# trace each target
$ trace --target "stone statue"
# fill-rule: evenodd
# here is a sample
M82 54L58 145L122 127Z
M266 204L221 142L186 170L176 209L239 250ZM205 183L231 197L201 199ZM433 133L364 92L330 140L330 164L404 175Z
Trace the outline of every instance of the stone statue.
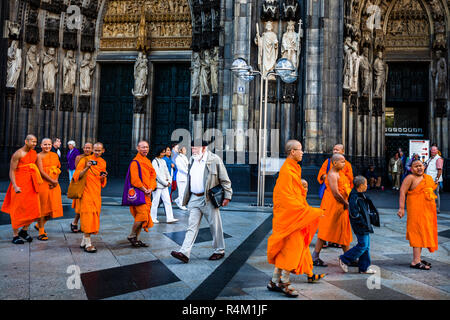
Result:
M300 32L298 33L295 32L295 22L290 20L287 24L287 29L282 38L282 42L281 51L282 57L287 59L291 61L296 70L298 67L298 61L300 53ZM299 24L300 25L301 21Z
M278 41L277 36L272 30L272 22L268 20L265 24L265 31L260 37L259 32L259 27L257 22L257 33L255 38L255 42L258 47L258 66L260 71L262 72L263 76L267 76L268 72L273 70L275 66L277 60L278 48ZM269 80L276 79L272 74L269 78Z
M211 77L211 91L214 95L218 93L218 74L219 54L219 47L214 47L211 51L210 69Z
M435 98L438 99L446 99L447 95L447 65L445 59L442 55L442 53L439 49L437 52L436 50L436 67L434 71L433 69L433 76L435 79Z
M261 19L264 20L278 20L279 16L279 12L278 11L279 5L277 0L264 0L262 7L261 15Z
M351 39L350 37L346 37L344 44L344 70L343 74L344 74L343 88L349 90L351 86L353 73L353 67L352 52L353 52L352 48Z
M39 67L39 61L40 61L39 57L36 53L36 45L31 45L27 52L25 69L26 79L25 85L24 89L31 90L33 90L37 82Z
M145 55L141 51L139 53L134 66L134 76L135 80L134 89L133 88L132 93L136 98L140 98L148 95L147 86L147 82L148 70L147 63L148 61Z
M364 46L363 53L359 58L359 71L361 82L360 80L361 86L361 96L363 96L368 97L370 94L372 74L372 68L368 58L368 48Z
M192 87L191 92L192 96L199 96L199 81L201 64L200 61L200 56L198 52L193 52L192 59L191 73L192 75Z
M90 52L85 52L80 66L80 91L81 95L90 95L91 93L91 77L94 71L95 67L95 63L94 58L93 60Z
M63 93L66 94L74 94L74 90L76 79L76 71L77 67L76 62L73 50L68 50L70 51L67 51L66 55L63 61Z
M56 60L56 53L55 48L51 47L49 48L48 48L46 53L44 53L43 62L43 72L44 90L45 92L54 93L55 91L55 76L58 71L57 66L58 68L58 64Z
M7 76L6 87L16 88L17 83L22 67L22 50L18 46L19 42L17 40L13 40L10 47L8 48L7 57Z
M358 90L358 76L359 68L360 58L358 55L358 42L353 40L352 45L352 51L351 55L352 61L352 71L351 82L350 91L353 92L357 92Z
M374 97L378 98L382 98L386 82L387 82L388 67L386 63L385 63L383 59L383 55L382 51L379 51L373 65L374 80L375 82Z
M211 65L210 59L209 50L204 50L203 53L203 59L201 59L200 82L200 88L202 96L209 95L210 93L209 83L210 79L210 63Z

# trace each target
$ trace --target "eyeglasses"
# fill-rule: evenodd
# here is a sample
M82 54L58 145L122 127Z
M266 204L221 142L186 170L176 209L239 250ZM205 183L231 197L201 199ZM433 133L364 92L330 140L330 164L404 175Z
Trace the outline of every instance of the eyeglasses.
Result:
M290 150L295 150L295 151L299 150L303 150L301 148L299 149L294 149L296 148Z

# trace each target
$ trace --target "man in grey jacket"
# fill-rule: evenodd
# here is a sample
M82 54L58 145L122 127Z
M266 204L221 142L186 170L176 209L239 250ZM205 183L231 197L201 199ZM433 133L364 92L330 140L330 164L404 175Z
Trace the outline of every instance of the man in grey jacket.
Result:
M204 215L209 224L213 240L212 244L214 251L208 260L218 260L223 258L225 254L225 245L221 218L219 209L214 206L208 196L208 191L212 188L220 184L224 190L224 198L222 206L227 206L232 196L231 182L229 178L225 167L220 157L207 150L207 143L202 141L201 146L196 144L192 143L192 156L189 162L189 168L187 178L187 183L182 205L187 207L189 211L189 217L188 226L184 241L179 251L172 251L171 255L185 263L189 262L190 253L198 233L202 216Z

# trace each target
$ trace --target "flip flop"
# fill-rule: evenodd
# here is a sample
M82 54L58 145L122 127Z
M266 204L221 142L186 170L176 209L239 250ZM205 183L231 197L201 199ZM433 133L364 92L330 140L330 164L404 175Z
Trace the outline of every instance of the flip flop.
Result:
M422 270L430 270L430 267L421 262L419 263L415 264L417 265L411 265L410 263L410 268Z

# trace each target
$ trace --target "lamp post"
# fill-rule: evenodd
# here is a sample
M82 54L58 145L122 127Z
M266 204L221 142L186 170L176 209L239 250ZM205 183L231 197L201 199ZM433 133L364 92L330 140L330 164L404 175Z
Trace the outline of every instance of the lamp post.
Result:
M266 170L266 165L267 145L266 141L267 137L267 110L268 84L269 76L272 75L279 76L283 82L290 83L294 82L297 78L296 70L291 61L285 58L282 58L278 60L273 71L269 71L264 75L261 71L255 70L242 58L238 58L234 60L230 69L236 77L247 82L251 82L258 73L260 76L260 98L259 121L258 168L257 202L257 206L264 207L265 174ZM263 108L263 94L264 96L264 111Z

